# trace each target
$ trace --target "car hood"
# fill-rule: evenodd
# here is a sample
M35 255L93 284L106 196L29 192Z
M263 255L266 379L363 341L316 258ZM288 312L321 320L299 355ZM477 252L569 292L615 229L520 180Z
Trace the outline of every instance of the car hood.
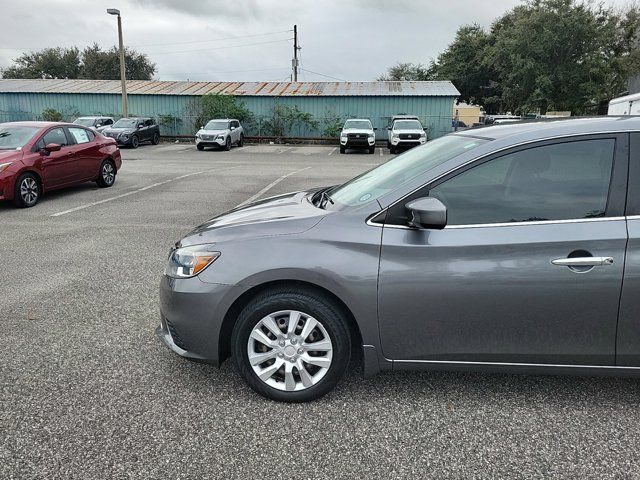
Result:
M412 129L410 130L392 130L394 134L405 134L418 135L422 135L426 133L424 130L420 129Z
M358 129L352 128L350 129L344 129L342 130L342 134L352 133L369 134L373 134L374 132L373 130L369 129Z
M199 134L211 135L228 134L229 130L228 129L218 130L206 130L202 129L197 132Z
M0 163L3 163L20 160L23 156L23 150L0 150Z
M308 198L315 190L310 191L296 192L269 198L241 207L232 210L209 220L197 227L179 242L179 246L184 246L233 240L234 241L258 237L297 234L308 230L317 224L323 217L331 212L315 207Z
M103 130L106 131L116 133L132 133L136 130L132 128L118 128L108 127Z

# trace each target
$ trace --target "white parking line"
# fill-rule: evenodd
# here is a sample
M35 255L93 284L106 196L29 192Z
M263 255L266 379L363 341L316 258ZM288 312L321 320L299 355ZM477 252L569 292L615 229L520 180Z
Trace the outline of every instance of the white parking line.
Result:
M240 204L235 208L240 207L252 202L254 200L258 198L269 190L276 185L285 179L290 176L301 172L307 170L312 167L307 167L300 170L294 171L284 175L275 180Z
M331 156L337 149L337 147L334 147L328 154L328 156Z
M56 217L64 215L105 203L141 192L148 190L152 188L185 178L205 173L204 171L200 171L179 176L165 181L159 182L118 195L94 202L89 203L60 212L49 215L52 217Z
M382 156L383 156L383 150L381 147L379 150L379 155Z
M278 154L280 154L284 153L293 149L295 147L289 147L285 149L278 152Z

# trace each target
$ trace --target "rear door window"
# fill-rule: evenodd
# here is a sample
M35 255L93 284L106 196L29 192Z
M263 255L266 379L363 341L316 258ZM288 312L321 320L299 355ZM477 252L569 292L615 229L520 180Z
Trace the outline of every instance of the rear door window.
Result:
M93 133L87 130L80 128L69 127L69 131L75 142L77 144L90 143L93 139Z

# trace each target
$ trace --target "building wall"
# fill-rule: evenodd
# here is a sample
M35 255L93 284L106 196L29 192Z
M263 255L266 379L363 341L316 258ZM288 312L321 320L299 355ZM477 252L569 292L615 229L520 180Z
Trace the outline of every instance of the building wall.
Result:
M313 97L295 96L270 97L262 96L241 96L247 108L254 113L256 119L247 126L249 135L261 135L264 123L276 104L294 106L313 115L318 124L318 128L289 132L293 136L322 136L327 123L333 119L355 117L370 118L377 130L377 138L386 139L386 129L389 118L396 114L412 114L418 116L428 131L430 139L451 132L451 126L454 97L390 96L361 96L345 97L317 96ZM112 94L12 93L0 93L0 121L9 121L39 119L44 108L52 108L59 111L69 120L81 115L107 115L117 117L120 110L120 96ZM199 96L175 95L128 95L128 108L130 115L152 116L158 119L162 115L174 117L160 126L163 134L194 134L199 125L195 125Z

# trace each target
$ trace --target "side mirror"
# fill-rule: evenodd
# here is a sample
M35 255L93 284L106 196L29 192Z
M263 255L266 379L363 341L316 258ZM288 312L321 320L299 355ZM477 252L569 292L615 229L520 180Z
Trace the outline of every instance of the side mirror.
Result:
M388 130L390 131L392 129L391 126L388 126L387 129Z
M200 126L200 130L204 130L204 126Z
M424 197L409 202L405 205L408 215L409 225L417 228L426 229L443 229L447 223L447 208L441 201L433 197Z
M373 130L376 131L379 129L376 127L374 127Z
M426 132L430 129L427 127L423 128L424 131Z
M61 145L53 143L49 143L39 150L39 153L44 156L48 156L51 152L58 151L61 149Z
M142 128L145 126L143 125L145 124L141 123L137 125L137 128Z
M230 129L232 131L233 131L237 128L235 126L231 126Z

